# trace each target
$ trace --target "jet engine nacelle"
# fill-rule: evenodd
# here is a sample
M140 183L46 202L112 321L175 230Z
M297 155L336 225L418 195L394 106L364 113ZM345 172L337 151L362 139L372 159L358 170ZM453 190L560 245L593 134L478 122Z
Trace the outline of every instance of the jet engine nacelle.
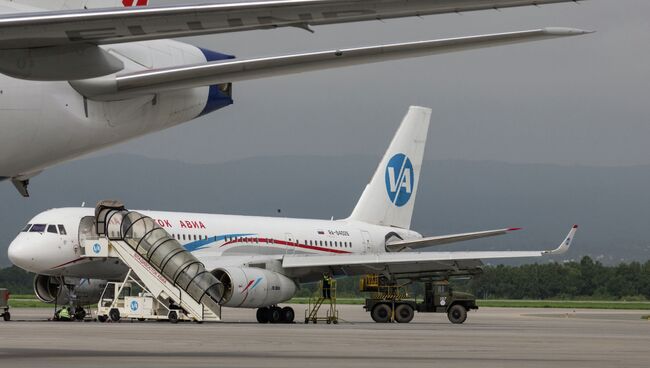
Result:
M257 268L237 267L230 267L226 268L215 269L212 273L222 282L225 288L223 300L220 305L227 307L258 308L274 305L291 299L295 294L297 287L294 281L284 275L271 271Z
M46 303L68 304L71 303L77 306L87 305L97 303L106 285L106 280L71 278L66 278L43 275L36 275L34 279L34 290L38 299Z

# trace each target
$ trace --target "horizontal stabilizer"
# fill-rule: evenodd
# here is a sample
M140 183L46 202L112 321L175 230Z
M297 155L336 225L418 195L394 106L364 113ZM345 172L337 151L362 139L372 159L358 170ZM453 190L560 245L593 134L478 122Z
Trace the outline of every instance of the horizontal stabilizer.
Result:
M387 251L396 252L406 249L416 249L447 244L483 238L507 234L509 232L519 230L519 228L507 228L509 229L504 229L467 233L446 235L431 237L425 237L420 239L410 240L400 240L391 242L385 246Z
M115 76L111 76L70 82L72 86L83 95L91 99L108 101L128 98L146 94L158 93L164 91L273 77L318 70L364 64L473 49L517 43L580 35L589 32L583 30L567 28L548 28L534 30L404 43L366 47L335 50L292 55L244 60L236 60L220 61L155 70L150 70Z

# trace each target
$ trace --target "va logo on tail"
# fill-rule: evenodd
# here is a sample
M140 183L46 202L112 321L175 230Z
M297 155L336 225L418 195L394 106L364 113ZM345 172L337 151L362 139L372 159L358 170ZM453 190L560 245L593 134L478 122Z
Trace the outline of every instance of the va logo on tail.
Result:
M412 163L408 157L402 153L398 153L390 159L386 168L385 178L388 197L393 204L399 207L404 206L409 200L413 191L414 179L414 175Z

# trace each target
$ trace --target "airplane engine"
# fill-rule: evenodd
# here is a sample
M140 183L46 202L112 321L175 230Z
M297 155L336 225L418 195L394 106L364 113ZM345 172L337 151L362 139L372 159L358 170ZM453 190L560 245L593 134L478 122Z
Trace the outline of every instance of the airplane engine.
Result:
M106 281L95 279L66 278L43 275L36 275L34 279L34 291L38 299L46 303L68 304L72 302L76 306L82 306L97 303L106 285Z
M256 308L266 307L286 301L292 298L296 291L297 287L294 281L287 277L279 273L267 270L257 268L237 267L228 267L213 270L212 272L223 284L225 288L224 297L221 305L227 307Z

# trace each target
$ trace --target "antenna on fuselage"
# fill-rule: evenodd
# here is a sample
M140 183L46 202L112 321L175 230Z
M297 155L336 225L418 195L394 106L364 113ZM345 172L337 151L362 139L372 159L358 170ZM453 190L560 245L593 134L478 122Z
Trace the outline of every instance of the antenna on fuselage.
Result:
M84 202L86 201L82 202L81 207L85 207L86 202Z

